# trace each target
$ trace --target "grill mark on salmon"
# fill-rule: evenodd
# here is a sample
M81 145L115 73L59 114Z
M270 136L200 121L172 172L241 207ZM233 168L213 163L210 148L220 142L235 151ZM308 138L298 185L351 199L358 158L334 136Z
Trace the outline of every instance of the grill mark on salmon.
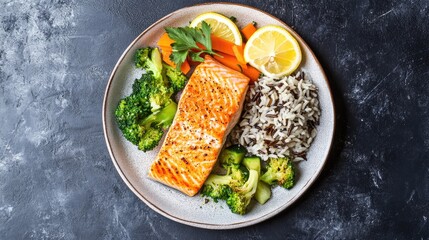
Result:
M213 168L227 136L238 120L240 115L249 81L248 77L221 64L207 55L204 62L197 66L182 94L175 117L162 146L149 171L148 176L153 179L178 190L190 196L194 196L200 189Z

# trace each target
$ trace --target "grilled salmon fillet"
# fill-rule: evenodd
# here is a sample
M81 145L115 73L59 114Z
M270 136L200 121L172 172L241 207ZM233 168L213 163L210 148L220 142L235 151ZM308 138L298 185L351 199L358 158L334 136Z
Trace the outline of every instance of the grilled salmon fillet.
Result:
M249 78L244 75L221 64L207 55L204 62L197 66L183 91L175 117L160 151L152 164L148 176L153 179L178 190L190 196L194 196L199 191L215 164L227 136L239 119L248 86Z

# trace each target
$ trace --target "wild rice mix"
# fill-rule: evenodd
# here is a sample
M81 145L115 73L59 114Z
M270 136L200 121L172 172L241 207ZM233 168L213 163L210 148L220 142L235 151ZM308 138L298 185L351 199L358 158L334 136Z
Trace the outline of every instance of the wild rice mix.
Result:
M255 85L251 86L247 94L242 116L239 122L232 131L230 137L231 143L238 143L246 147L249 153L260 156L264 161L271 157L275 158L288 156L297 161L302 160L306 160L306 155L310 145L317 133L316 126L319 124L320 112L317 87L315 86L304 72L299 72L294 76L289 76L282 79L273 79L268 77L264 77L258 80Z

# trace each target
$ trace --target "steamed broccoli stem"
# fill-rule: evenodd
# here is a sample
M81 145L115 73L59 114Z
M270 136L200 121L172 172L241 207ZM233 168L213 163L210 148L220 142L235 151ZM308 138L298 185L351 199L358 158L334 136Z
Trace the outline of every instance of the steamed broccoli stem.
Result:
M261 170L261 159L259 157L255 156L250 156L252 157L245 157L242 162L242 163L246 168L256 170L260 176Z
M145 70L147 71L145 72L152 72L152 73L155 77L156 78L161 78L162 72L162 62L161 55L158 49L159 48L145 47L147 48L142 48L137 50L135 54L135 64L137 68L141 68Z
M249 177L247 181L241 186L234 189L233 193L229 196L227 200L227 204L232 212L235 213L240 214L242 215L246 213L248 205L249 205L252 198L255 194L257 189L259 176L258 172L256 170L250 169L249 172Z
M258 181L258 185L254 197L257 202L261 204L265 204L271 197L271 186L266 183L262 181Z
M260 180L268 184L272 185L277 184L287 189L293 188L295 181L295 170L293 165L289 158L270 158L267 166L267 170L260 178Z
M174 91L175 92L177 92L183 89L185 86L187 79L186 75L185 75L179 70L166 64L163 64L163 66L165 70L165 75L169 81L170 84Z
M258 181L256 192L254 196L255 200L261 204L263 204L271 198L271 189L269 185L264 182L260 181ZM252 169L258 172L259 177L261 173L261 160L259 157L255 156L250 156L252 157L245 157L241 163L249 169Z
M171 124L174 118L175 114L177 110L177 105L174 101L170 100L168 104L165 107L158 111L153 113L147 117L142 121L142 125L147 129L153 127L160 127L158 128L164 129L168 128Z
M151 111L156 111L165 106L170 102L171 98L175 92L173 88L168 80L165 76L161 75L160 77L156 78L151 87L151 92L149 96L149 100L151 108Z
M170 101L168 105L159 111L151 114L141 122L140 126L144 133L142 135L138 144L138 149L145 151L151 150L157 146L162 138L163 134L163 129L168 128L171 124L174 118L177 109L177 105L174 101Z
M250 202L250 200L254 195L255 194L259 178L259 175L257 171L255 170L250 169L249 172L249 177L247 181L241 186L236 189L237 193L239 193L245 196Z

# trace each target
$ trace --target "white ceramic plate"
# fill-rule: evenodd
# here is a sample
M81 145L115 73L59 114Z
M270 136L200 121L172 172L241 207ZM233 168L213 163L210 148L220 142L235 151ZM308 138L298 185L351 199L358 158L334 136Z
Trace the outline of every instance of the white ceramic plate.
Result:
M103 126L107 146L116 169L129 188L144 202L155 211L177 222L197 227L213 229L228 229L248 226L265 220L284 210L300 197L316 179L325 164L330 148L334 131L334 111L333 102L327 79L318 61L311 50L298 34L280 20L268 14L257 9L242 5L223 3L211 3L184 8L165 16L141 33L128 47L118 61L113 70L106 88L103 106ZM308 160L299 164L299 177L295 186L290 191L278 187L273 190L272 198L264 205L254 204L248 214L243 216L232 214L224 202L215 203L211 201L205 204L204 198L199 195L189 197L179 192L147 178L147 173L150 165L159 149L146 153L137 150L135 146L125 140L115 122L114 111L120 99L130 93L132 82L142 74L134 68L133 55L136 49L150 45L155 46L157 41L167 26L186 26L195 16L208 11L218 12L228 16L235 16L238 20L238 25L243 26L249 22L256 21L259 27L269 24L273 24L285 27L294 35L300 44L303 52L303 61L301 67L309 74L319 89L319 97L322 112L317 136L314 141L307 156Z

